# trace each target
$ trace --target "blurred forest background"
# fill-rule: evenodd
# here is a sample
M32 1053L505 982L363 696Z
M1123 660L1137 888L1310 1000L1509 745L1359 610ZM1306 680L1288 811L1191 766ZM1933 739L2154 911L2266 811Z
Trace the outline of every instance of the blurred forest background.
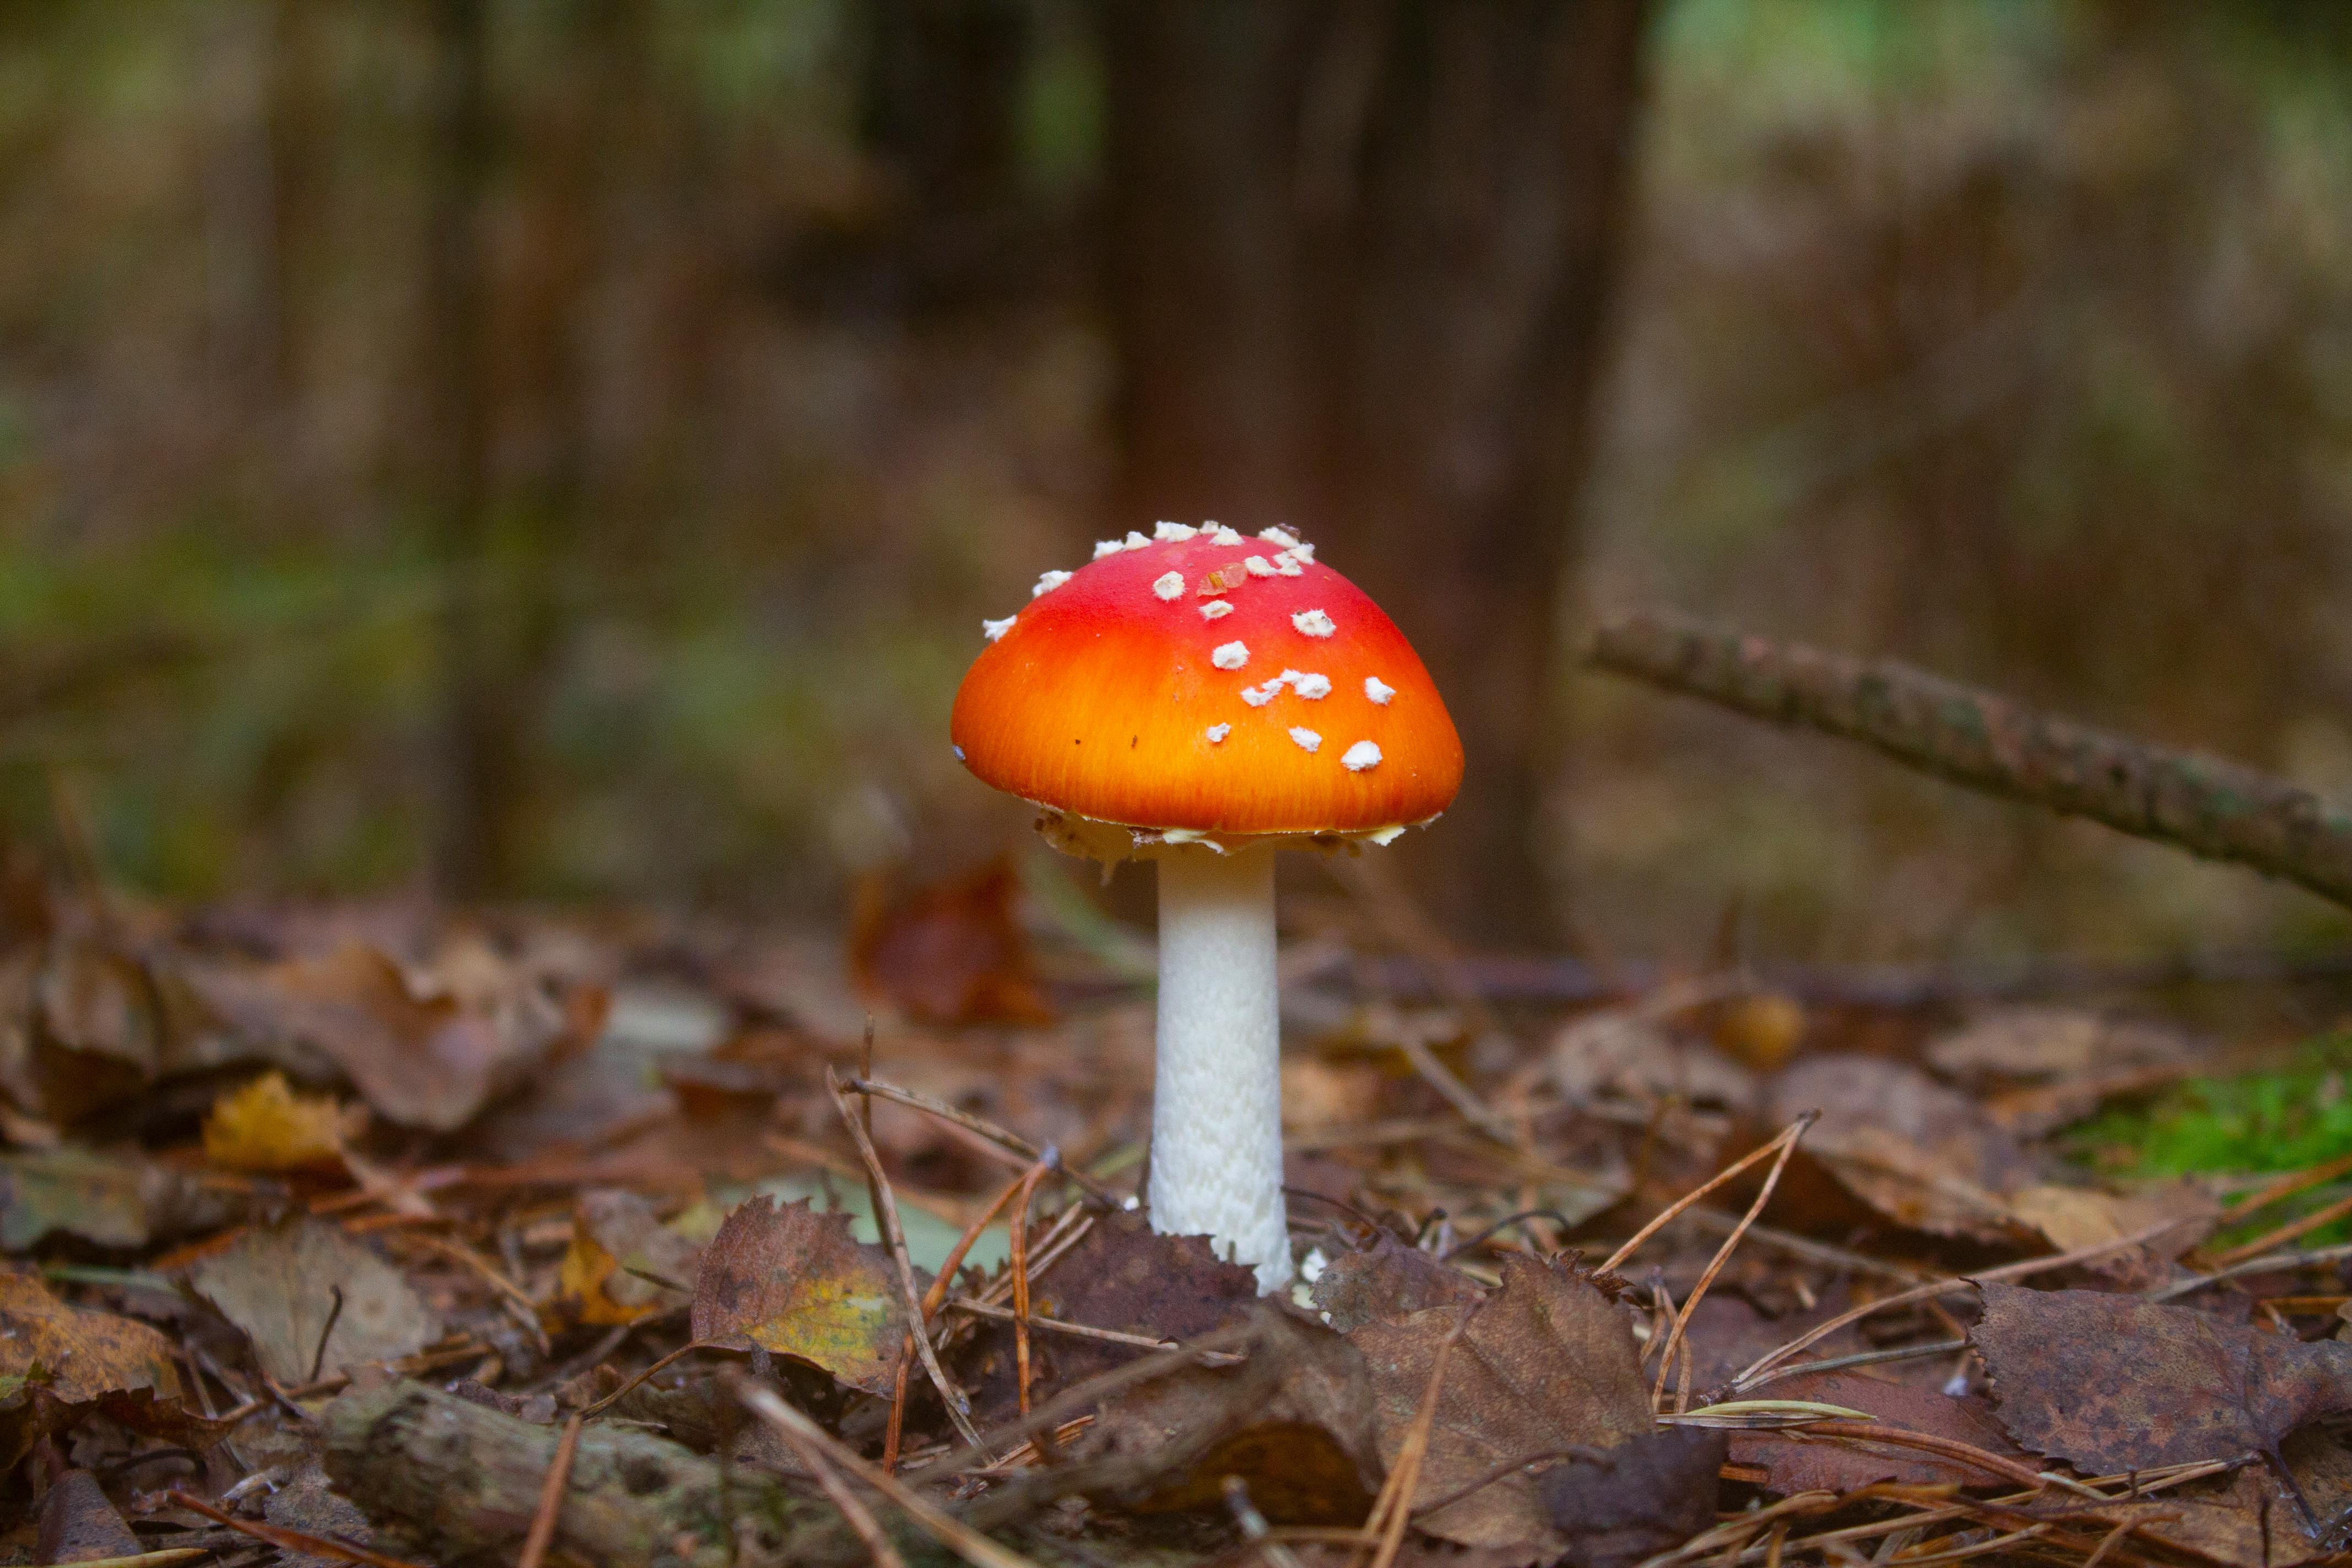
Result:
M1429 910L1466 941L1613 955L1875 960L2330 945L2346 923L2307 896L1573 670L1575 631L1591 606L1654 601L1856 654L1892 654L2160 742L2214 750L2352 800L2352 7L2097 0L1223 1L1171 5L1040 0L0 0L0 828L22 843L82 834L108 874L167 895L437 890L463 898L648 901L830 921L860 878L1029 855L1024 811L970 781L947 752L946 710L980 628L1098 538L1164 518L1294 524L1386 605L1432 663L1470 743L1472 792L1402 860Z

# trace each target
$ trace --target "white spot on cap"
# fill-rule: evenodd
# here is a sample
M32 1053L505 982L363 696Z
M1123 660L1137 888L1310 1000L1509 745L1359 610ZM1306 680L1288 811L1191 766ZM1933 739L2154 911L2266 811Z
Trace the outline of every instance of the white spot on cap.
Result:
M964 761L966 756L964 749L958 745L951 744L951 751L956 760L961 763Z
M1287 682L1301 698L1318 700L1327 697L1332 689L1332 684L1328 677L1322 674L1285 669L1279 679Z
M991 643L997 641L1015 624L1016 617L1008 617L1002 619L983 619L982 626L985 637Z
M1314 563L1316 547L1312 543L1301 542L1286 552L1303 563Z
M1231 731L1232 726L1228 723L1220 723L1207 727L1204 735L1210 743L1214 744L1222 742Z
M1402 825L1383 827L1364 836L1369 842L1380 847L1385 847L1402 836L1405 829Z
M1033 599L1058 587L1070 579L1072 574L1065 571L1047 571L1041 575L1033 590Z
M1381 751L1377 744L1368 740L1355 742L1342 754L1342 765L1351 772L1362 772L1377 766L1382 759Z
M1164 601L1172 601L1181 596L1185 591L1185 581L1181 574L1171 570L1154 581L1152 590L1156 596Z
M1093 559L1097 560L1120 552L1126 548L1124 542L1118 539L1097 541L1094 547Z
M1253 554L1245 558L1244 566L1252 576L1269 577L1276 574L1276 567L1264 556Z
M1288 577L1303 576L1303 569L1298 559L1293 552L1284 552L1275 556L1275 569L1277 575Z
M1317 731L1301 727L1293 727L1288 731L1289 738L1304 750L1311 753L1318 750L1322 738Z
M1245 644L1239 640L1218 646L1212 653L1212 663L1216 668L1231 670L1242 668L1248 662L1249 651Z
M1298 538L1285 527L1276 526L1261 531L1257 537L1285 549L1296 547L1299 542Z
M1369 700L1378 705L1387 705L1395 694L1395 689L1375 676L1366 676L1364 682L1364 691Z
M1139 531L1131 531L1124 537L1123 549L1133 550L1147 547L1151 542L1146 539Z
M1254 708L1263 706L1279 692L1283 682L1278 676L1256 687L1243 688L1240 694L1245 703Z
M1212 542L1220 546L1234 546L1243 543L1243 536L1236 531L1227 526L1218 525L1205 525L1213 528Z
M1213 621L1233 613L1234 606L1228 600L1217 599L1200 606L1200 612L1204 619Z
M1171 521L1162 521L1155 525L1154 539L1159 542L1184 542L1193 538L1201 531L1197 528Z
M1303 635L1318 638L1329 638L1336 631L1335 624L1324 610L1318 608L1294 614L1291 618L1294 626Z

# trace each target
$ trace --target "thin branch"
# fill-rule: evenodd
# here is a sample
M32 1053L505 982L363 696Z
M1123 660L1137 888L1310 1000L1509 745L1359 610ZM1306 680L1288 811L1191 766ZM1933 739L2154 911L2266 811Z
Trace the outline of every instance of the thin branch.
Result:
M1045 1160L1045 1151L1026 1139L993 1122L919 1092L860 1077L843 1081L838 1087L858 1095L878 1097L952 1122L1019 1157L1024 1163ZM1056 1169L1097 1200L1115 1209L1124 1205L1124 1197L1075 1167L1056 1163Z
M517 1562L517 1568L541 1568L554 1537L585 1418L585 1411L577 1411L565 1422L542 1487L537 1509Z
M1756 637L1660 610L1616 616L1602 621L1586 647L1591 667L1712 701L1759 719L1860 742L1902 763L1971 788L2101 822L2120 831L2290 880L2341 905L2352 906L2352 816L2279 778L2213 758L2163 749L2047 714L1893 661L1864 661Z
M1662 1354L1657 1380L1653 1394L1654 1407L1662 1396L1676 1349L1683 1343L1693 1312L1749 1227L1753 1225L1769 1201L1803 1134L1819 1120L1819 1110L1809 1110L1800 1115L1776 1141L1780 1150L1757 1195L1740 1221L1727 1237L1680 1307ZM1685 1361L1685 1383L1677 1395L1676 1413L1687 1410L1689 1363Z

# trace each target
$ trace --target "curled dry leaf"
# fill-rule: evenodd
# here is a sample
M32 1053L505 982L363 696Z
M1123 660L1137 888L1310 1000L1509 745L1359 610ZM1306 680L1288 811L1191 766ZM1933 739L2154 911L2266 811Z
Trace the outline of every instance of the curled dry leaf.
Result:
M1777 1079L1769 1096L1769 1119L1784 1123L1811 1108L1822 1111L1797 1156L1825 1170L1838 1184L1886 1219L1935 1235L1995 1243L2030 1239L2010 1213L2004 1194L2032 1178L2032 1161L2013 1138L1990 1120L1977 1103L1902 1063L1864 1055L1826 1055L1804 1058Z
M207 1444L219 1436L221 1428L178 1409L181 1391L169 1341L148 1325L110 1313L79 1309L61 1300L30 1273L0 1271L0 1466L12 1466L41 1437L95 1410L134 1430L162 1435L173 1442Z
M215 1100L201 1129L206 1159L220 1169L241 1173L272 1173L342 1169L344 1141L363 1130L365 1111L361 1107L346 1111L330 1096L297 1095L282 1072L271 1071L238 1089L223 1092Z
M1395 1321L1434 1307L1468 1304L1485 1296L1485 1289L1472 1279L1382 1230L1369 1247L1341 1255L1328 1264L1312 1287L1312 1300L1332 1328L1348 1334L1370 1322Z
M676 1225L663 1225L651 1204L634 1194L613 1189L583 1192L574 1205L572 1238L560 1268L558 1303L585 1323L606 1325L632 1322L690 1300L703 1249L714 1233L699 1222L709 1211L691 1209Z
M908 1320L893 1264L884 1249L855 1241L846 1214L817 1214L805 1199L779 1206L771 1198L755 1197L730 1213L703 1255L694 1282L690 1321L696 1340L761 1348L823 1369L845 1384L887 1397Z
M1510 1462L1580 1450L1610 1448L1654 1430L1649 1396L1626 1313L1580 1272L1516 1257L1504 1259L1502 1284L1479 1310L1449 1363L1412 1507L1424 1508L1485 1479ZM1393 1323L1370 1322L1349 1336L1369 1363L1379 1399L1381 1461L1394 1465L1441 1345L1466 1307L1432 1308ZM1515 1470L1416 1521L1416 1528L1459 1544L1560 1552L1568 1544L1529 1477Z
M1625 1568L1678 1546L1714 1524L1721 1467L1727 1452L1724 1433L1673 1428L1639 1436L1620 1446L1575 1458L1538 1477L1536 1489L1555 1527L1570 1540L1565 1561L1574 1568Z
M307 1218L246 1233L226 1248L198 1262L190 1278L193 1289L248 1336L263 1371L275 1381L288 1384L413 1354L439 1336L438 1320L400 1273L335 1226Z
M2274 1456L2288 1435L2315 1420L2352 1410L2352 1343L2311 1342L2218 1319L2189 1308L2089 1291L2042 1291L1995 1283L1983 1286L1985 1310L1970 1337L1988 1366L2002 1424L2026 1447L2100 1474L2255 1455Z
M273 965L184 964L180 976L215 1015L268 1053L321 1054L349 1079L375 1110L398 1124L446 1132L468 1123L494 1097L517 1085L567 1037L567 1016L552 1001L517 975L499 991L475 985L464 995L418 993L399 966L375 949L353 942L320 958L299 958Z
M218 1226L230 1216L229 1194L137 1155L112 1155L70 1145L50 1150L0 1155L0 1248L19 1252L55 1234L69 1235L102 1247L129 1249Z

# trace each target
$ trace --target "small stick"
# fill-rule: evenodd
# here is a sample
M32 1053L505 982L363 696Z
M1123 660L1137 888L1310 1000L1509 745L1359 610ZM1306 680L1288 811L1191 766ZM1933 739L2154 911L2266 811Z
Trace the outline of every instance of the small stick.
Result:
M289 1552L305 1552L373 1568L423 1568L413 1562L390 1556L339 1539L237 1518L179 1489L172 1489L163 1495L175 1505L189 1509L222 1525Z
M2352 1173L2352 1153L2300 1171L2288 1173L2238 1198L2218 1216L2218 1224L2228 1226L2283 1198Z
M1379 1531L1379 1543L1371 1561L1371 1568L1392 1568L1412 1515L1411 1503L1433 1428L1444 1379L1451 1356L1476 1316L1481 1301L1467 1309L1439 1346L1415 1415L1402 1444L1399 1456L1364 1526L1365 1532Z
M921 1331L925 1331L940 1309L965 1257L987 1226L1022 1188L1025 1177L1015 1176L970 1224L948 1255L923 1300ZM884 1470L895 1472L902 1441L907 1385L915 1353L911 1331L903 1340L893 1375L893 1389L881 1462Z
M2352 1196L2346 1196L2241 1245L2215 1255L2211 1260L2216 1266L2224 1268L2266 1253L2275 1247L2296 1239L2352 1213Z
M1931 1281L1858 1307L1828 1321L1759 1358L1732 1380L1731 1388L1743 1392L1751 1387L1762 1373L1832 1333L1879 1310L1975 1289L1980 1283L2015 1279L2093 1260L2137 1247L2198 1221L2193 1217L2180 1217L2157 1224L2124 1237L2051 1257L2026 1260L1973 1273L1967 1277Z
M828 1068L827 1079L839 1111L858 1148L859 1154L877 1181L880 1204L877 1215L898 1273L904 1302L918 1352L944 1405L950 1418L968 1444L979 1445L982 1440L970 1417L965 1400L945 1373L924 1327L926 1321L897 1205L877 1151L851 1105L847 1093Z
M819 1448L834 1463L887 1497L941 1544L978 1568L1036 1568L1031 1561L978 1532L929 1501L898 1478L892 1477L839 1443L813 1420L766 1388L761 1387L739 1373L727 1380L739 1401L781 1435L791 1431Z
M1037 1184L1051 1166L1043 1159L1022 1180L1012 1211L1010 1238L1013 1303L1012 1312L1016 1349L1017 1401L1021 1415L1030 1414L1032 1371L1030 1327L1031 1290L1027 1241L1028 1216Z
M847 1486L825 1448L806 1436L795 1423L769 1423L807 1468L824 1494L865 1545L877 1568L906 1568L905 1561L871 1510Z
M1776 1138L1755 1150L1672 1204L1622 1244L1595 1271L1604 1273L1614 1271L1641 1246L1708 1193L1728 1182L1751 1166L1778 1154L1794 1129L1793 1125Z
M167 1548L133 1555L78 1561L74 1568L171 1568L216 1555L211 1548Z
M1763 1211L1803 1135L1819 1119L1820 1111L1811 1110L1800 1115L1776 1141L1780 1150L1753 1203L1722 1244L1680 1307L1664 1347L1653 1395L1654 1406L1660 1401L1676 1349L1684 1343L1687 1325L1696 1309L1741 1239ZM1689 1361L1685 1359L1685 1384L1677 1396L1676 1413L1687 1410L1687 1382Z
M1097 1327L1032 1313L1026 1320L1033 1329L1139 1349L1160 1351L1182 1348L1180 1342ZM968 1298L956 1298L946 1302L944 1310L1008 1322L1016 1321L1016 1310ZM1213 1366L1236 1364L1243 1357L1218 1352L1207 1352L1202 1356L1202 1364Z
M1747 1386L1749 1390L1785 1377L1917 1358L1965 1350L1969 1342L1965 1336L1921 1344L1889 1348L1776 1367L1753 1379Z
M1221 1488L1227 1507L1245 1540L1256 1547L1257 1554L1274 1568L1304 1568L1297 1557L1283 1543L1272 1538L1271 1527L1250 1498L1246 1484L1240 1476L1229 1474L1223 1478Z
M517 1568L541 1568L554 1535L585 1418L585 1411L573 1413L564 1425L542 1486L538 1506L517 1562Z
M847 1081L839 1087L862 1096L876 1096L945 1120L996 1143L1031 1163L1044 1159L1045 1152L1026 1139L993 1122L919 1092L860 1077ZM1122 1207L1125 1198L1075 1167L1062 1166L1062 1173L1097 1200L1113 1208Z
M328 1344L342 1313L345 1304L345 1295L340 1284L331 1284L329 1288L332 1304L317 1342L310 1374L310 1381L318 1382L322 1371Z
M866 1017L861 1039L858 1077L861 1081L873 1078L876 1036L876 1025L872 1015L868 1013ZM878 1231L882 1200L881 1188L877 1171L869 1168L866 1174L870 1206ZM860 1096L858 1103L858 1116L866 1141L871 1143L873 1137L873 1115L871 1096Z
M1884 1443L1934 1453L2029 1486L2056 1485L2103 1503L2116 1500L2090 1487L2047 1473L2039 1472L1959 1440L1871 1423L1829 1420L1810 1424L1792 1436L1799 1437L1843 1437Z
M579 1414L583 1419L592 1418L602 1414L651 1378L693 1352L708 1349L723 1349L730 1348L712 1342L691 1341L674 1351L662 1356L618 1386L611 1393L583 1408Z
M2309 1250L2276 1253L2247 1259L2207 1274L2145 1292L2143 1299L2154 1301L2168 1301L2243 1275L2289 1268L2305 1268L2352 1258L2352 1244Z

